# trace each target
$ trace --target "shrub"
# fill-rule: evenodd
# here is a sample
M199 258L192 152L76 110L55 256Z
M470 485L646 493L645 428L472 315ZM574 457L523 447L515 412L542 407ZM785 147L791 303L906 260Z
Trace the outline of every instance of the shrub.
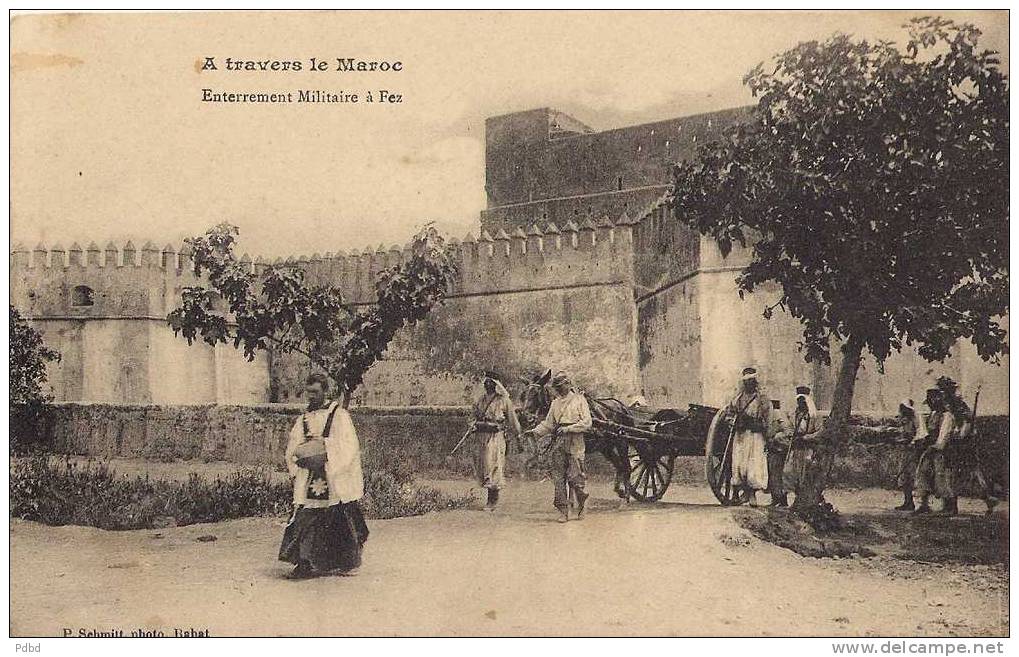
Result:
M38 437L42 435L41 427L46 403L51 400L43 387L46 382L46 363L59 360L59 353L46 347L40 333L30 326L14 306L9 306L10 341L9 346L9 445L12 454L29 452L34 448Z
M230 475L209 480L193 472L185 482L153 480L148 477L120 477L105 463L88 462L82 466L69 458L58 459L39 454L15 461L11 467L10 501L12 517L36 521L51 525L81 525L113 530L137 529L211 522L253 516L276 516L288 514L292 507L292 488L291 483L275 480L266 469L244 469ZM448 508L461 508L473 502L473 495L448 496L434 489L414 487L408 473L400 470L371 469L366 472L364 510L369 518L389 518L416 515Z

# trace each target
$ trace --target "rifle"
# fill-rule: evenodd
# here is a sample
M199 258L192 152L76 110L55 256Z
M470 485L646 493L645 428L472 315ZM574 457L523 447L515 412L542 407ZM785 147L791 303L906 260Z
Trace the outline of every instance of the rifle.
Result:
M970 438L975 437L976 429L975 421L977 417L977 408L979 400L981 386L978 385L976 392L969 422L970 426L969 434L965 437Z
M466 441L469 436L473 433L474 429L474 423L472 422L465 433L452 450L447 456L447 458L451 457Z

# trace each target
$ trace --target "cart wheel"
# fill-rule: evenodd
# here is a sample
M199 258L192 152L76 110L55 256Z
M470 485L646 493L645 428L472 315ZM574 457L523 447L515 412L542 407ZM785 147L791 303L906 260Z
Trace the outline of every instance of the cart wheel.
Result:
M653 448L647 442L627 441L626 451L628 464L628 475L625 481L626 489L630 496L642 502L653 502L659 500L665 493L671 481L675 460L675 456L664 454L657 454Z
M745 490L734 490L731 483L732 461L732 446L730 442L731 425L724 417L724 410L720 410L713 419L708 430L705 442L705 451L706 461L705 466L707 482L716 498L722 505L726 506L743 504L749 497Z

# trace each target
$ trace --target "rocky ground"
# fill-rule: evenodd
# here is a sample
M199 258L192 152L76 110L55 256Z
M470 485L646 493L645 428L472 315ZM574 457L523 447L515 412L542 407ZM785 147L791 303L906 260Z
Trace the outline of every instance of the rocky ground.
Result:
M1005 542L990 550L997 559L903 561L900 547L882 549L872 558L814 559L760 540L736 522L736 514L761 512L720 508L704 486L674 486L658 505L618 505L607 484L596 482L589 518L564 525L555 522L549 482L512 482L495 513L468 510L373 522L362 571L355 577L330 577L296 583L282 578L288 567L274 560L285 519L258 518L166 529L116 532L13 521L11 532L11 633L16 636L60 636L64 631L157 630L172 635L174 628L207 630L213 635L732 635L947 636L1008 634L1007 504L990 519L976 516L980 505L966 499L962 520L907 519L885 510L897 503L891 491L834 491L829 498L844 514L872 516L882 523L878 536L897 526L923 537L926 522L954 523L978 540L980 527L1004 527ZM429 482L450 490L466 489L470 482Z

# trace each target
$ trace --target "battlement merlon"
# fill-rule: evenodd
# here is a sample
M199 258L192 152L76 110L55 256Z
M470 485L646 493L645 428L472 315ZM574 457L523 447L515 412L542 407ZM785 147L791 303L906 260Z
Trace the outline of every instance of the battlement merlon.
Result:
M168 245L160 247L148 241L139 248L133 242L117 243L110 241L101 247L94 242L83 247L76 242L66 249L59 243L51 245L39 244L30 250L21 244L15 245L10 254L11 301L30 317L105 318L162 318L175 306L182 287L196 284L197 280L192 273L188 249Z
M483 229L479 235L469 234L462 239L449 239L458 271L455 282L447 292L451 297L613 284L633 285L632 222L626 217L618 218L616 223L603 216L598 221L568 222L564 225L532 223L527 229L519 228L511 232L497 231L494 235ZM311 283L333 285L341 289L345 297L355 303L372 303L375 299L375 284L380 271L405 261L411 257L409 245L402 248L395 246L362 253L338 254L307 258L303 266Z
M117 316L162 317L177 305L181 287L200 283L192 273L188 249L147 243L139 249L130 242L124 244L108 243L102 249L94 243L85 248L38 245L31 251L18 244L11 251L12 300L31 316ZM459 274L448 292L452 297L614 284L633 285L633 221L625 214L613 220L606 217L562 224L533 222L526 228L469 235L461 240L449 239ZM355 303L373 303L379 273L411 258L411 245L380 246L359 251L277 259L274 265L298 267L306 272L308 283L338 286L348 300ZM269 263L245 254L238 258L254 273L263 272Z

